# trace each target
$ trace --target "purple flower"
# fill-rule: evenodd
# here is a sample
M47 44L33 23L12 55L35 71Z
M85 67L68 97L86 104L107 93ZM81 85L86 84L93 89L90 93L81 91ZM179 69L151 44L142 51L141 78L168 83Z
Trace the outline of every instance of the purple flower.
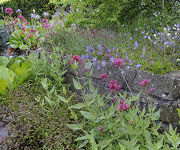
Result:
M138 63L136 67L139 68L142 66L142 65Z
M17 12L15 13L21 13L23 12L19 9L15 11Z
M134 48L135 50L138 46L138 42L135 42Z

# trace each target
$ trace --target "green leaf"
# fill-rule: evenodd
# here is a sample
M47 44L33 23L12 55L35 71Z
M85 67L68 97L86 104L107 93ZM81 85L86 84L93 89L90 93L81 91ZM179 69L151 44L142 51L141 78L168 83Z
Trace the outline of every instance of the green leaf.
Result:
M0 66L7 66L7 65L9 61L9 59L8 58L4 56L0 56Z
M52 108L53 104L50 98L46 96L45 95L45 99L48 104L49 104Z
M104 140L99 142L99 147L102 149L106 148L113 140L114 139L106 139Z
M22 50L26 50L30 47L28 45L22 44L18 47Z
M120 149L121 150L126 150L125 146L123 144L119 143Z
M80 112L84 117L85 118L92 121L96 119L96 118L92 113L84 111L80 111Z
M24 64L23 62L21 66L20 63L14 63L11 67L10 69L14 68L12 69L14 69L14 73L15 73L18 80L19 80L19 84L20 84L28 79L29 79L32 74L32 70L29 68L31 68L31 64L28 62L24 62Z
M85 140L78 148L79 149L87 145L88 141L89 140Z
M1 94L4 95L6 94L6 87L7 89L6 81L4 79L0 79L0 86L1 84L0 89L0 96Z
M58 96L58 99L63 102L66 103L67 103L67 102L66 98L62 97L63 96Z
M6 84L8 88L14 88L15 84L15 75L13 71L3 66L1 66L0 69L0 79L4 79L2 80L6 81Z
M76 120L78 119L78 117L75 112L71 110L71 118L72 118Z
M95 140L93 133L90 135L90 138L91 150L98 150L98 146Z
M10 44L10 47L14 48L18 48L18 45L12 44Z
M78 90L82 89L82 85L73 78L73 83L74 87Z
M72 96L67 99L67 103L69 103L69 102L73 97L75 93L74 93L71 95Z
M79 124L66 124L70 129L75 130L81 130L82 128L83 127Z
M163 138L161 138L161 140L156 143L155 146L156 149L159 149L163 147Z
M76 109L80 109L86 106L82 103L78 103L78 104L73 105L68 108L71 108Z
M86 140L90 138L89 133L88 135L84 135L86 136L79 137L76 139L74 140L77 141Z

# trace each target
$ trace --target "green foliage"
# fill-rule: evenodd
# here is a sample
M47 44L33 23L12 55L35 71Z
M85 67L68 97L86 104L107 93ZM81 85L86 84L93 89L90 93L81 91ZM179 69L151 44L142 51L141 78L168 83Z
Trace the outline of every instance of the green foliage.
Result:
M54 7L52 5L48 4L49 2L49 0L42 0L44 1L40 0L11 0L2 4L0 4L1 7L3 5L4 8L11 7L15 12L17 9L21 9L22 13L23 11L23 16L25 16L28 20L30 17L31 12L32 14L33 9L35 9L37 14L42 15L44 11L45 12L48 12L52 14L54 11Z
M97 93L98 89L92 88L90 80L84 84L91 86L91 91L86 85L86 91L76 86L81 84L77 80L73 79L74 86L77 90L81 89L82 94L83 99L83 103L79 103L75 105L69 107L70 111L74 110L78 110L77 115L80 114L82 115L83 119L76 118L75 120L77 124L67 124L68 127L76 132L80 130L85 134L79 137L74 141L82 141L81 145L79 145L79 148L85 147L90 145L90 149L94 150L115 149L122 149L127 150L142 149L146 150L155 149L177 149L179 145L180 138L179 134L176 134L176 128L174 131L171 125L169 128L169 132L161 133L158 132L162 124L155 124L155 121L159 119L160 115L160 110L155 112L155 107L149 106L149 110L146 112L144 108L141 112L137 106L131 105L132 101L134 104L138 101L140 94L137 96L129 96L125 101L132 107L127 111L121 111L115 110L120 102L121 101L117 99L125 98L120 94L120 96L116 95L117 103L111 103L109 106L108 102L112 99L110 96L103 96Z
M33 73L33 70L29 69L31 68L31 64L23 58L22 57L12 58L10 60L7 58L3 56L1 56L0 59L0 83L2 86L0 88L0 94L6 94L6 88L13 89L20 84L30 78L30 77Z
M155 12L156 13L167 12L169 15L172 10L173 10L173 6L171 2L167 1L163 4L161 0L154 1L152 0L148 1L136 0L106 0L101 0L95 1L97 0L76 1L63 0L59 1L55 0L51 0L50 3L56 5L56 7L58 7L60 3L64 8L66 8L71 5L71 11L68 17L67 18L67 24L73 24L71 23L79 24L83 26L89 25L90 26L94 24L96 26L110 27L116 29L117 27L118 29L121 24L125 24L134 22L137 18L137 16L142 16L142 18L153 17ZM163 14L163 21L167 21L168 23L168 18L165 18Z

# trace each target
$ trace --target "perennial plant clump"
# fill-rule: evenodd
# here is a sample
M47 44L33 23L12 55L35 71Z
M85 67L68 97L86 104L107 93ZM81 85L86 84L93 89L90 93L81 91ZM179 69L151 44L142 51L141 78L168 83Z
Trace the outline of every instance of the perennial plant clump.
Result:
M10 143L12 149L26 148L35 149L83 149L102 150L106 149L111 150L120 149L135 150L133 149L152 150L160 149L167 150L174 150L179 148L180 142L180 135L169 125L169 131L161 132L161 124L155 124L160 116L160 110L157 110L150 102L152 94L157 90L151 85L151 80L145 78L136 85L143 89L139 94L133 96L127 81L124 76L126 69L134 68L158 74L164 74L170 71L179 70L178 62L179 58L180 36L180 24L174 24L163 29L153 29L155 28L144 23L143 28L129 28L126 23L121 25L118 16L122 10L126 10L124 6L121 6L121 2L109 4L102 1L97 2L93 1L90 5L86 2L73 2L56 3L56 12L52 15L48 12L44 12L42 16L38 15L35 10L30 14L31 20L26 20L24 12L19 9L16 12L18 16L12 17L14 10L11 8L5 8L6 21L11 31L10 39L8 43L10 47L8 53L19 49L27 52L34 51L41 51L40 58L33 54L26 59L22 57L12 58L0 57L0 95L4 96L8 106L16 113L15 120L16 124L14 128L16 132ZM112 64L116 71L121 71L123 79L129 89L130 93L122 92L121 87L122 83L110 77L111 73L101 73L99 78L103 83L108 88L104 94L99 94L99 87L94 87L91 76L93 72L91 69L93 65L97 65L97 70L99 71L108 64ZM94 28L95 20L98 15L101 19L101 23L109 22L120 28L120 33L103 29ZM76 75L72 82L76 90L79 90L80 95L73 91L66 78L67 66L72 68ZM142 98L148 101L148 107L141 110L137 107ZM106 17L112 10L104 8L113 8L117 6L122 8L120 12L113 9L112 16ZM82 74L77 70L80 65L84 66L82 70ZM22 97L13 98L18 92ZM53 5L57 0L48 2ZM20 89L25 87L25 89L16 91L15 88ZM18 130L22 128L22 135L20 136L21 131ZM81 4L81 9L77 4ZM127 4L127 0L123 3ZM82 14L82 10L86 7Z

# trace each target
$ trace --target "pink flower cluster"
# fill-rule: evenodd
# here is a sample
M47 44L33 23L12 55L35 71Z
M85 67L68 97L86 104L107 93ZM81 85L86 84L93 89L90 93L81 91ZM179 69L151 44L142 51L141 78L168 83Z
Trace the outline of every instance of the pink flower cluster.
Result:
M125 63L123 59L119 58L115 60L114 59L114 63L113 61L114 66L120 68L118 67L123 68L125 65Z
M121 111L126 111L130 108L129 105L130 104L125 103L125 99L121 99L120 102L120 103L117 108L117 110L123 112Z
M31 32L35 33L37 31L33 28L31 28L30 31Z
M73 64L74 64L74 61L81 63L82 63L82 60L79 55L76 55L72 56L70 63Z
M43 19L42 21L43 23L47 23L49 22L45 19Z
M99 126L98 129L100 132L103 132L104 127L103 126Z
M153 93L155 89L153 88L152 88L148 91L152 94Z
M7 15L12 14L13 14L13 9L11 8L7 8L6 7L5 12Z
M100 77L103 82L107 82L109 79L109 75L106 73L102 73L100 76Z
M51 28L51 25L47 23L44 23L43 25L46 30L47 28L47 30Z
M143 87L147 86L150 82L150 80L146 79L144 79L138 84Z
M111 93L112 93L119 90L121 87L121 86L117 84L117 80L111 80L109 84L109 86Z
M18 18L23 20L24 18L25 20L24 16L20 15L19 14Z

